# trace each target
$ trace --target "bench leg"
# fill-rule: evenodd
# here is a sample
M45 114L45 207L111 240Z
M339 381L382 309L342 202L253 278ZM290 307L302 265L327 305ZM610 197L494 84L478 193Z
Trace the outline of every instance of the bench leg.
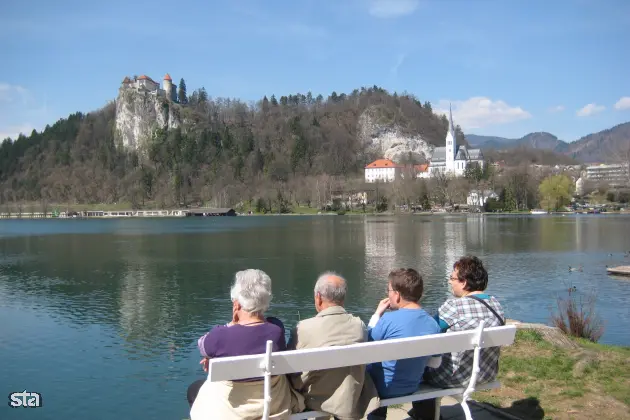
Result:
M440 420L441 399L441 397L435 399L435 413L434 420Z

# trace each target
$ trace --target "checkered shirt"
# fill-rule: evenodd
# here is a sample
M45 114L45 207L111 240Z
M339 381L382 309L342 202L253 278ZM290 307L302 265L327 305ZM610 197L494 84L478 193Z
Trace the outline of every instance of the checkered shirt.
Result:
M439 318L449 325L447 332L468 330L477 328L481 320L485 320L484 328L500 326L500 322L497 318L486 306L472 298L450 298L439 308ZM440 368L427 368L424 376L425 382L445 388L458 387L466 387L471 377L473 368L473 350L443 354ZM500 347L480 349L480 371L476 382L481 383L492 381L497 377L500 353ZM483 299L505 320L504 313L499 301L492 296L488 299Z

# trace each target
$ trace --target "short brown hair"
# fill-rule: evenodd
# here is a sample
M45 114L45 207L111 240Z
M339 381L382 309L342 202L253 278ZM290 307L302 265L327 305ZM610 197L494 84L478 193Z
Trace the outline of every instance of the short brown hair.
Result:
M486 270L483 265L482 261L477 256L464 256L454 263L453 268L457 269L458 279L461 281L466 281L466 286L463 288L467 291L483 291L487 288L488 282L488 275Z
M394 270L389 273L388 280L392 289L400 294L402 299L413 302L418 302L422 296L423 292L423 280L420 274L416 270L409 268L403 268Z

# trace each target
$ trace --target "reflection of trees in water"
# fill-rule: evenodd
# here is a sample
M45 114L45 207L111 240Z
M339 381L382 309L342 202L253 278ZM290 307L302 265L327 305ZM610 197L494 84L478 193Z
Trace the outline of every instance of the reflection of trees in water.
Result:
M176 269L169 265L164 266L151 254L158 248L166 255L172 254L177 246L177 240L163 241L156 241L150 236L135 237L126 243L121 252L121 259L126 262L126 269L121 274L118 302L119 306L119 324L126 340L134 351L144 352L148 354L158 352L163 353L175 351L179 346L172 340L177 334L178 321L181 317L180 312L180 305L178 301L179 287Z
M380 291L385 290L385 279L394 266L396 261L396 223L395 219L383 219L385 218L374 219L366 218L364 223L365 249L365 281L367 286L375 288Z
M466 253L467 225L461 218L456 220L444 220L444 267L443 278L446 279L452 271L454 263ZM450 289L447 287L445 295L446 297L450 296Z
M483 247L485 244L485 233L486 221L485 216L481 215L468 215L466 219L466 238L467 244L473 247Z
M448 294L448 287L445 277L450 272L454 261L465 253L466 245L466 225L463 218L408 216L392 218L366 218L364 223L365 245L365 286L362 292L366 299L375 302L379 298L383 298L387 275L392 269L405 267L417 269L424 278L426 298L422 302L432 307L443 301Z

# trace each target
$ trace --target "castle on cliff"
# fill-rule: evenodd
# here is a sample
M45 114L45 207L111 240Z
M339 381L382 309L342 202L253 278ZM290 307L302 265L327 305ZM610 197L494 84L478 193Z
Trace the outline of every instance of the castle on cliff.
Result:
M133 89L139 92L144 92L158 96L163 96L175 102L177 99L176 89L172 82L171 76L167 73L164 77L162 87L152 79L146 75L142 75L138 77L134 77L133 80L126 76L122 82L120 90Z

